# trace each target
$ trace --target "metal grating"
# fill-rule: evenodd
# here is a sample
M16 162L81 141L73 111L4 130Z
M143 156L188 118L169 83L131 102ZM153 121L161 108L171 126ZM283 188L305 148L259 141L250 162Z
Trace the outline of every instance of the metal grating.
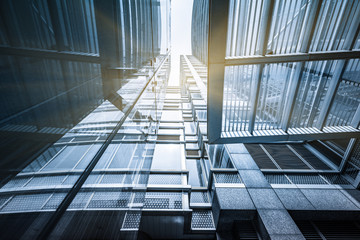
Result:
M141 216L141 212L135 211L128 211L125 216L121 230L138 230L140 225Z
M167 193L163 192L147 192L145 197L144 208L151 209L182 209L182 193L172 192Z
M191 228L194 230L214 230L215 228L212 214L211 210L194 210L192 214Z
M316 185L327 184L318 174L287 174L287 175L291 181L295 184L312 184Z
M280 173L281 174L273 173L264 173L264 175L267 180L270 184L291 184L291 182L287 179L285 175Z
M95 192L88 206L88 208L126 208L128 204L131 192Z
M148 184L166 184L177 185L181 185L182 183L180 174L150 174Z
M191 192L190 197L190 202L193 203L208 203L210 202L209 199L207 191L203 192Z
M344 178L339 174L321 174L328 182L332 184L345 185L350 185L350 183Z
M237 173L215 173L215 178L217 183L222 183L239 184L243 182L240 179L240 178Z

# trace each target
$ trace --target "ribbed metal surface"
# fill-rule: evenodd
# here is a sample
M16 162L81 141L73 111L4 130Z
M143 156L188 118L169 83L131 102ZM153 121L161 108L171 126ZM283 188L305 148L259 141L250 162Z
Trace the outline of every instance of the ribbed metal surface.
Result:
M296 223L301 232L305 238L305 239L312 240L322 240L321 236L319 234L314 227L309 221L297 221Z
M236 173L215 173L215 178L217 183L229 183L238 184L242 183L242 182L238 174Z
M291 182L286 178L285 174L278 173L280 174L274 173L264 173L264 175L267 180L270 184L291 184Z
M334 184L345 185L349 185L350 183L344 178L339 174L321 174L329 183Z
M287 174L287 175L291 181L295 184L316 184L314 185L323 184L328 184L317 174Z
M192 214L191 228L194 230L211 230L215 228L212 214L211 210L194 210Z

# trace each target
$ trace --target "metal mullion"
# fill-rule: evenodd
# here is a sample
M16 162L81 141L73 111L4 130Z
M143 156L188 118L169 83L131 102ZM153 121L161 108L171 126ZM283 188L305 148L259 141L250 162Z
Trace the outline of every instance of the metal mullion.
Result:
M353 17L355 14L352 10L353 8L357 9L356 8L356 6L354 7L354 6L355 2L352 2L350 6L349 4L344 11L345 11L344 15L345 13L346 19L345 23L347 26L352 19L353 21ZM345 33L345 30L348 30L346 27L342 27L340 32L339 35L339 40L334 48L337 49L342 48L343 46L341 39L346 38L347 32L347 31Z
M262 125L260 129L260 130L264 130L264 122L267 124L268 120L269 120L268 115L265 114L267 106L268 94L268 89L270 74L270 65L267 65L266 72L267 72L265 80L263 94L262 118L263 119L267 118L266 119L266 121L264 121L263 120ZM266 130L266 126L265 124L265 128Z
M280 92L281 96L278 107L276 114L277 124L277 129L280 128L281 128L282 118L281 113L282 113L286 103L285 100L286 98L287 100L286 94L287 96L287 91L286 91L289 87L286 83L288 82L285 79L284 84L282 91ZM291 79L292 74L294 70L293 66L289 71L289 64L287 64L284 71L286 71L286 79Z
M325 13L324 13L325 17L324 21L324 26L322 27L326 29L322 29L321 33L323 37L323 39L326 39L328 35L329 30L331 26L332 21L334 18L335 13L336 9L336 2L331 8L330 4L331 4L329 1L329 5L328 10L330 7L330 10ZM321 45L321 50L324 50L325 46L325 41L323 41L323 43ZM326 13L330 13L330 19L328 19L328 15ZM327 22L327 25L325 25L326 24ZM325 50L327 50L326 48Z
M287 47L284 53L292 52L294 39L296 36L294 28L295 29L297 29L301 20L302 15L300 13L304 11L302 11L301 2L299 4L299 9L294 15L291 21L291 26L290 24L288 36L286 42L288 45L289 43L289 51ZM291 37L291 34L293 30L294 30L294 33ZM295 21L296 17L297 19L295 23ZM296 3L295 6L296 8Z
M332 25L336 25L336 20L334 21L333 19L337 19L337 18L340 13L340 11L338 11L338 13L336 17L335 16L337 7L338 7L336 3L335 2L330 11L330 13L331 14L325 16L329 16L330 15L330 19L326 18L327 22L328 23L325 29L325 33L324 31L323 34L325 40L328 36L330 30L330 37L334 30L331 29ZM324 50L329 50L326 46L326 44L324 40L321 49ZM337 34L335 30L335 36ZM329 40L328 45L330 42ZM333 35L334 37L334 34Z
M261 84L261 79L263 74L263 70L264 66L262 64L258 66L257 73L256 77L251 80L254 84L250 84L254 86L250 92L250 97L251 107L249 119L249 128L248 130L252 135L255 127L255 122L257 110L258 100L259 102L259 96Z
M234 94L235 96L234 88L236 79L235 78L234 70L235 66L233 69L232 76L232 83L231 94L232 92L231 97L231 102L230 109L229 122L228 130L230 133L230 126L231 120L230 118L232 118L232 128L233 130L234 123L234 119L235 105L233 100Z
M255 0L254 8L254 12L252 22L252 28L251 26L252 31L250 35L250 39L249 43L250 45L248 49L249 49L249 55L257 54L255 53L256 49L256 44L255 42L254 51L251 50L253 50L252 48L252 44L255 32L255 26L257 14L257 10L258 0ZM256 35L255 38L256 40Z
M240 129L238 126L237 130L244 131L246 130L246 124L247 115L244 116L244 107L242 103L241 105L241 99L246 95L245 90L245 89L240 83L245 83L247 84L246 78L244 78L244 73L243 75L244 69L245 67L249 68L249 66L238 66L238 70L240 74L239 78L239 104L238 115L239 119L241 119L240 125ZM252 79L251 77L251 79L250 82ZM241 73L240 71L241 69ZM244 125L243 123L244 121ZM240 112L241 110L241 113ZM241 115L241 118L240 116Z
M254 54L258 54L257 51L258 45L260 44L259 41L263 41L263 39L261 39L262 24L263 24L260 20L259 23L257 25L257 32L255 38L255 43ZM266 8L265 2L262 0L261 1L260 11L258 13L258 18L262 19L261 18L262 13L267 10L264 10L264 8ZM263 43L266 45L267 47L267 43ZM258 49L258 51L261 51L261 49Z
M341 9L339 11L338 17L335 19L337 20L335 25L334 28L334 33L332 37L329 42L330 46L330 49L334 47L335 45L335 40L337 36L341 31L340 27L341 23L343 20L346 9L347 4L347 0L346 0L343 5Z
M246 54L246 45L248 36L249 28L249 23L248 25L250 18L250 9L248 1L246 1L246 16L245 14L246 19L245 24L245 28L242 45L242 54L239 55L245 56Z
M223 118L224 117L220 126L221 127L221 131L226 131L227 119L228 106L228 102L229 94L228 95L229 90L228 86L229 84L229 80L230 79L226 78L225 79L226 71L224 71L224 86L223 97L222 101L225 102L225 109L223 106L222 111ZM226 88L226 94L225 91L225 86ZM225 98L224 100L224 96L225 94ZM229 72L229 67L228 70ZM225 113L223 113L224 112L225 110Z
M283 50L283 45L288 43L284 43L284 41L286 33L288 26L288 24L290 16L290 10L292 6L292 2L293 3L297 1L287 1L288 5L287 14L285 24L285 26L283 27L283 31L281 28L280 32L282 32L281 41L282 42L278 45L280 45L280 49L279 51L280 53L284 53ZM280 38L280 35L279 36Z
M320 20L320 21L316 29L316 26L314 30L317 30L316 33L315 37L313 39L314 45L312 49L310 50L314 51L318 51L319 49L320 44L320 40L323 30L322 32L326 19L326 13L328 10L329 6L329 2L325 0L324 5L320 4L319 2L320 8L318 20L319 18ZM325 7L323 8L321 8L323 6ZM323 2L322 0L321 2ZM322 9L322 11L320 10Z
M269 105L268 110L269 108L268 112L267 116L268 116L269 123L267 127L264 128L268 130L269 130L272 128L273 120L272 115L274 104L274 100L273 100L276 94L275 88L273 84L271 84L271 80L272 70L277 73L278 66L281 64L271 64L273 65L268 65L269 71L268 86L271 86L271 91L269 87L266 88L270 90L269 91L270 95L268 100L269 104L268 103L268 107ZM273 70L272 67L276 69L276 71ZM274 80L277 82L278 80L279 79ZM271 102L269 102L270 98L271 100Z
M275 89L273 98L275 98L275 101L274 101L272 101L271 108L272 113L271 115L273 119L272 118L272 123L269 128L270 129L275 129L274 125L278 122L275 114L274 113L276 108L279 107L280 103L280 101L276 101L279 98L276 96L280 95L278 94L283 95L280 93L279 93L277 86L279 86L276 84L274 88ZM281 70L283 66L281 65L283 64L276 64L276 74L278 74L280 67L280 74L282 70ZM276 83L279 83L280 86L280 84L279 79L276 79ZM279 99L281 99L281 97L280 97Z
M250 111L248 110L250 105L250 101L251 95L250 97L251 91L251 84L253 80L253 73L251 77L251 79L246 82L247 86L247 90L245 92L244 90L244 95L247 96L246 101L246 110L244 119L245 121L244 127L244 131L248 129L249 127L250 121L248 120L250 117ZM254 68L256 68L256 66L252 66L252 74L254 71ZM255 117L256 119L256 116Z
M239 84L240 86L240 81L238 77L239 67L236 67L236 72L234 74L236 83L235 92L234 90L235 95L235 104L233 118L233 124L232 131L235 131L238 125L239 121L239 120L243 120L239 117L239 108L240 108L237 103L238 101L240 104L240 94L238 94ZM235 114L236 111L236 107L238 107L237 112L237 114ZM236 127L235 124L235 120L236 122ZM237 97L238 99L237 101L236 99ZM236 117L236 121L235 119Z
M275 53L275 51L277 55L278 53L277 48L279 44L281 32L281 24L283 20L285 14L284 13L286 5L286 1L285 3L283 2L282 6L281 4L280 13L281 13L280 16L278 27L276 30L277 31L274 31L274 35L273 39L277 38L275 45L271 50ZM275 33L276 33L278 34L275 35Z
M272 37L270 47L270 48L274 53L274 43L276 36L277 29L280 27L278 27L279 23L279 19L276 17L274 21L274 25L273 23L271 27L272 29ZM280 5L280 1L276 1L276 5L277 6L273 7L273 11L277 12L273 15L275 16L277 16L280 14L278 14L282 6L278 6ZM268 43L265 44L268 46ZM260 51L262 50L261 48ZM270 28L269 30L271 30Z
M240 12L238 20L238 29L236 39L238 39L237 43L236 52L235 50L235 55L238 56L243 55L241 54L243 38L242 37L244 25L240 23L245 19L246 15L245 13L246 11L246 3L245 1L239 1L241 5L240 8Z
M232 45L236 44L237 26L238 21L235 20L238 20L238 9L239 1L237 1L237 5L235 1L236 0L232 0L233 6L233 10L230 16L230 18L231 22L230 22L229 26L232 26L232 28L228 27L228 32L231 34L230 39L226 40L230 43L229 48L229 55L232 56L234 55L234 46Z

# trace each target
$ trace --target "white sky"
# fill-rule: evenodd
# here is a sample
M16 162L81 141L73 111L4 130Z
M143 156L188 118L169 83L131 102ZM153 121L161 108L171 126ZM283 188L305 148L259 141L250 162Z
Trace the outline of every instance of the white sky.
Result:
M186 55L191 54L191 26L192 12L193 0L171 0L171 70L169 82L169 85L179 85L180 55Z

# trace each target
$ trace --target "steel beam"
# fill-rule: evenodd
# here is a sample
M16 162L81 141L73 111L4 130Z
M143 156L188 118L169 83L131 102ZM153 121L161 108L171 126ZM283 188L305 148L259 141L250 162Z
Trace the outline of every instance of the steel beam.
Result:
M208 92L207 101L208 105L207 116L208 122L207 126L208 130L208 139L210 143L220 138L222 122L223 96L224 86L225 59L226 51L226 42L227 38L228 22L229 0L211 0L209 4L209 24L208 47Z
M355 113L353 117L352 121L350 125L355 128L359 128L360 122L360 104L359 104Z
M0 54L3 55L18 56L23 57L42 58L60 60L72 61L83 62L96 63L100 63L100 58L98 54L75 52L62 51L50 50L39 49L29 48L11 47L5 46L0 46Z
M234 57L226 57L225 62L225 66L240 65L267 64L276 63L298 62L315 61L335 60L348 59L353 59L360 58L360 50L338 50L334 51L320 52L299 53L268 55L263 56L259 55L254 56Z
M351 138L349 142L343 157L339 167L339 171L341 172L343 171L345 167L347 162L351 156L353 150L356 144L356 140L358 140L355 138Z
M260 54L264 57L267 51L267 45L269 37L270 28L272 20L274 4L274 0L270 1L265 1L264 3L262 16L260 26L259 33L260 31L259 40L259 44ZM256 112L258 103L258 100L261 83L261 79L263 74L264 64L260 64L257 70L257 74L254 80L254 87L252 87L252 91L250 97L251 108L250 112L249 125L248 131L252 134L254 129L256 116Z

